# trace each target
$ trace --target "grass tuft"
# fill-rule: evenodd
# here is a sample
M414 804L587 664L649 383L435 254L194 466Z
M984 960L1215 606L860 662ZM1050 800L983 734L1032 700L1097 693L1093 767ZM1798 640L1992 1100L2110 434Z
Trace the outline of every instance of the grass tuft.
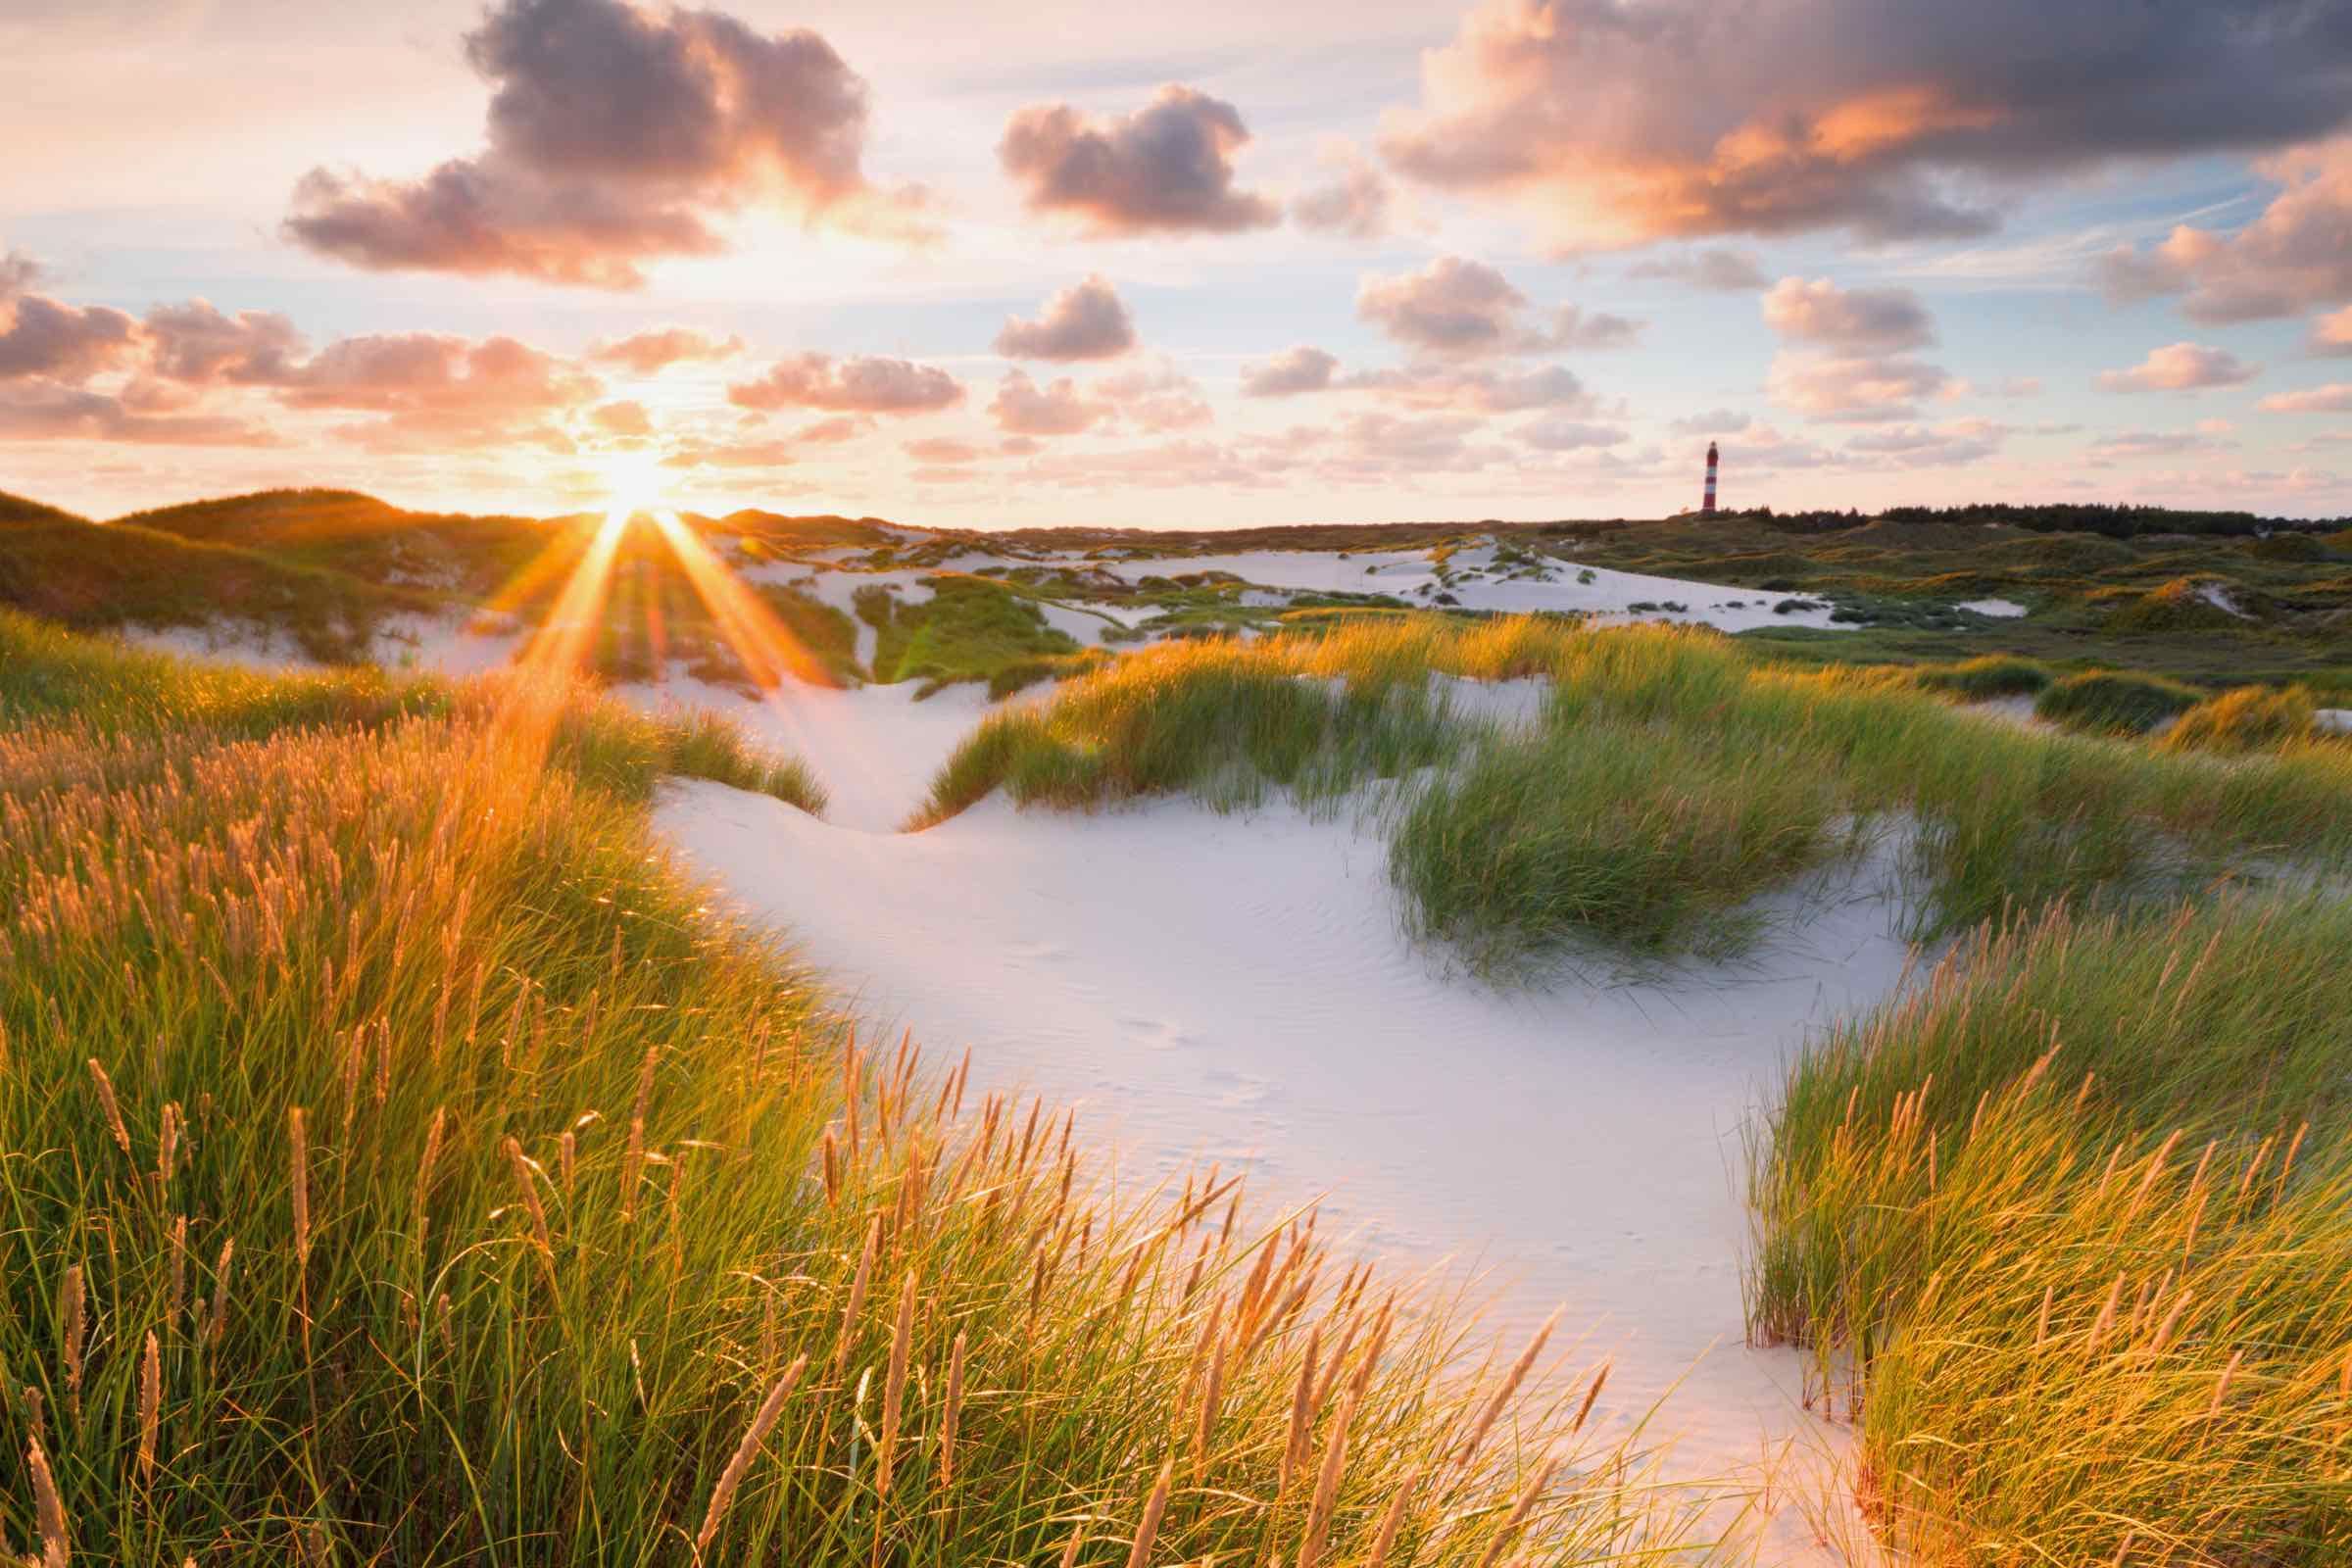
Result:
M2204 695L2195 688L2158 676L2124 671L2096 670L2067 676L2046 686L2035 703L2036 716L2065 728L2090 734L2123 735L2144 733L2199 705Z
M1759 1237L1748 1285L1753 1333L1809 1347L1861 1424L1865 1503L1889 1544L1921 1560L2321 1565L2352 1547L2352 1093L2346 1092L2344 1019L2352 1014L2352 910L2338 901L2234 901L2089 921L2055 911L2032 928L1978 936L1913 996L1832 1029L1797 1061L1752 1184Z
M2315 736L2318 705L2310 690L2298 686L2277 691L2266 687L2245 687L2208 699L2183 711L2158 742L2165 750L2241 753L2275 749Z

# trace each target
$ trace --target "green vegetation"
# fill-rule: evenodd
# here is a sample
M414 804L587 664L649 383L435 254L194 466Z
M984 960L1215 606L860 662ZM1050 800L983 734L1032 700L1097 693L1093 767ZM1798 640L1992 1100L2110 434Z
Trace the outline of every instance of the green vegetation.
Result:
M432 608L430 597L278 559L235 545L188 539L131 524L95 524L40 508L0 520L0 605L76 628L205 626L226 619L285 636L305 654L325 663L365 661L377 624L390 612Z
M989 682L993 696L1002 696L1041 678L1076 671L1090 662L1074 639L1051 626L1031 597L983 576L942 572L925 580L933 595L922 603L905 604L878 586L859 589L854 601L858 617L877 628L877 644L872 662L872 679L883 684L915 679L923 683L922 696L958 681Z
M2195 688L2156 676L2113 670L2093 670L2066 677L2050 684L2038 695L2034 710L2037 716L2062 727L2091 734L2142 734L2197 706L2203 695Z
M389 675L371 665L293 674L189 662L77 635L0 610L0 728L57 723L104 736L178 736L186 745L222 745L310 728L380 732L414 719L495 726L528 690L519 675L456 682L433 677ZM579 687L533 708L545 717L544 743L549 763L621 800L644 803L663 774L702 778L773 796L814 814L824 808L823 791L802 760L760 753L716 715L692 710L646 713Z
M1155 645L1065 686L1048 706L991 716L943 766L917 826L944 819L1001 786L1017 802L1069 808L1157 792L1185 791L1219 804L1253 801L1270 786L1313 803L1376 779L1438 768L1390 818L1392 867L1420 926L1494 968L1544 958L1594 940L1634 953L1721 952L1752 931L1745 901L1867 842L1880 824L1916 823L1903 859L1926 905L1924 934L1951 933L2061 903L2135 900L2197 885L2285 844L2327 865L2352 858L2352 748L2309 743L2226 766L2202 757L1986 724L1878 671L1796 673L1746 658L1742 645L1711 633L1652 627L1585 629L1557 620L1412 616L1328 618L1263 641ZM1534 729L1508 735L1453 717L1431 674L1492 680L1540 673L1554 684Z
M2161 740L2167 750L2237 753L2274 749L2311 739L2315 735L2318 706L2309 690L2299 687L2278 691L2251 686L2211 698L2182 712Z
M1942 665L1922 666L1913 672L1913 679L1921 689L1968 702L1986 701L2002 697L2036 695L2048 687L2054 678L2046 666L2034 661L2008 655L1992 655Z
M662 765L726 745L708 731L666 753L602 702L526 686L453 688L336 675L287 682L174 666L9 620L0 760L0 1428L21 1479L0 1494L0 1544L42 1560L207 1561L968 1563L1299 1559L1489 1564L1517 1549L1576 1561L1664 1552L1683 1526L1635 1454L1576 1437L1593 1382L1455 1366L1466 1323L1334 1260L1302 1215L1263 1229L1237 1223L1234 1183L1195 1183L1142 1200L1099 1191L1062 1115L990 1099L965 1107L961 1080L860 1054L792 964L671 871L629 795Z
M1944 962L1924 992L1832 1030L1797 1062L1753 1183L1759 1240L1749 1287L1755 1333L1809 1346L1860 1410L1865 1503L1888 1541L1924 1561L2316 1565L2343 1561L2352 1540L2352 1139L2343 1020L2352 1014L2352 909L2339 902L2230 902L2092 922L2054 912L2033 929L1980 936Z

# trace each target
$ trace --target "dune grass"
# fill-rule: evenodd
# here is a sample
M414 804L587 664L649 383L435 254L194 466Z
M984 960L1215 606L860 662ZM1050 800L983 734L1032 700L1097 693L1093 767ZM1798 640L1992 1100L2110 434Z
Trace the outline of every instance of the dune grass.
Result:
M2352 1548L2352 1038L2351 909L2340 902L2223 901L2162 913L2085 920L2055 911L2030 929L1982 934L1912 997L1832 1030L1797 1061L1753 1181L1758 1238L1748 1290L1755 1336L1810 1346L1862 1430L1864 1497L1886 1538L1924 1562L2118 1562L2224 1567L2339 1563Z
M1970 703L2009 696L2034 696L2047 688L2054 678L2047 666L2036 661L2010 655L1991 655L1945 664L1924 666L1914 671L1913 680L1922 689Z
M1067 663L1075 668L1082 652L1076 640L1049 625L1033 599L987 578L961 573L943 573L928 579L934 595L920 604L904 604L881 592L859 594L857 613L878 629L871 675L880 684L915 680L929 692L958 681L990 682L1000 696Z
M249 688L107 651L72 677L118 686L73 717L12 705L0 738L0 1424L19 1483L0 1492L0 1550L50 1560L477 1563L916 1563L1260 1561L1660 1560L1685 1527L1680 1498L1647 1488L1640 1454L1579 1436L1594 1381L1557 1378L1538 1351L1474 1372L1458 1360L1469 1321L1332 1256L1307 1214L1249 1222L1229 1182L1138 1196L1100 1189L1063 1114L973 1096L900 1050L860 1054L822 1000L764 939L717 914L654 846L628 781L665 761L640 729L635 770L570 766L541 749L564 721L521 695L487 712L458 695L326 714L307 682L272 706Z
M2062 727L2089 734L2124 735L2144 733L2199 705L2205 695L2196 688L2159 676L2130 671L2094 670L2067 676L2048 685L2036 699L2035 715Z
M0 727L46 721L103 735L177 733L187 745L266 738L287 730L315 727L379 729L407 719L435 718L486 724L516 701L525 677L510 673L460 681L355 666L313 672L270 671L188 662L75 633L0 610ZM727 721L702 710L682 709L647 713L579 686L546 697L548 760L589 783L632 801L646 801L663 774L703 778L772 796L812 813L822 813L825 795L805 762L755 748Z
M2337 865L2352 858L2352 748L2293 744L2232 763L2132 744L1992 726L1914 689L1899 671L1776 668L1715 633L1661 627L1583 628L1553 620L1408 615L1320 622L1263 640L1150 647L1063 687L1051 703L991 716L944 765L917 827L943 820L1001 786L1018 803L1076 808L1154 793L1187 792L1218 804L1250 804L1276 788L1306 801L1329 800L1371 780L1416 777L1409 805L1389 814L1393 869L1418 925L1501 967L1593 939L1645 953L1720 952L1753 929L1740 906L1795 873L1844 856L1883 828L1903 831L1925 936L1944 935L2068 901L2096 903L2176 892L2227 873L2249 857L2295 854ZM1540 720L1513 734L1462 719L1434 674L1485 681L1535 675L1552 682Z
M2297 686L2283 689L2245 687L2210 698L2183 711L2159 741L2166 750L2239 753L2271 749L2311 739L2317 732L2318 702L2308 688Z

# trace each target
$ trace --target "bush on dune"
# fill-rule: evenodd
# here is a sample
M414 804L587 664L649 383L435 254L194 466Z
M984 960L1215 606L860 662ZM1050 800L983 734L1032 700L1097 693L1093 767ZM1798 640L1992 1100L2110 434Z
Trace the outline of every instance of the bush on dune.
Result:
M2035 704L2035 715L2061 727L2092 734L2142 734L2199 705L2204 695L2195 688L2157 676L2125 671L2094 670L2065 677L2047 686Z
M1061 1117L994 1100L964 1108L960 1077L858 1056L801 974L668 868L621 773L545 760L561 716L513 707L265 725L244 702L237 735L179 717L186 692L64 721L15 714L0 743L0 1289L1 1430L27 1467L0 1500L0 1539L43 1552L149 1561L992 1563L1083 1560L1298 1557L1485 1564L1517 1549L1588 1559L1635 1549L1645 1521L1680 1528L1625 1452L1574 1440L1587 1384L1448 1372L1466 1324L1333 1259L1305 1216L1260 1231L1237 1223L1231 1183L1136 1200L1098 1192Z
M1952 697L1963 702L1986 701L2002 697L2035 695L2046 689L2054 679L2049 669L2038 662L2011 655L1992 655L1949 664L1923 666L1914 672L1915 683L1923 690Z
M2339 903L2223 902L2161 915L2088 921L2054 913L2032 930L1980 936L1913 997L1833 1029L1796 1063L1753 1182L1759 1237L1749 1287L1753 1332L1808 1346L1860 1408L1865 1500L1893 1544L1925 1560L2317 1565L2341 1561L2352 1537L2352 1098L2344 1078L2352 912Z
M2311 691L2300 686L2279 690L2248 686L2211 698L2183 711L2158 742L2165 750L2238 753L2273 749L2316 735L2318 705Z

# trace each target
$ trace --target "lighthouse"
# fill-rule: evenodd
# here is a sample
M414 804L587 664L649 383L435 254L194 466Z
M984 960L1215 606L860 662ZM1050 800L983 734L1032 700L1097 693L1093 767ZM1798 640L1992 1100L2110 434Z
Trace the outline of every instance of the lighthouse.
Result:
M1717 511L1717 486L1719 456L1717 445L1711 441L1706 456L1704 486L1701 514L1705 516L1714 516Z

